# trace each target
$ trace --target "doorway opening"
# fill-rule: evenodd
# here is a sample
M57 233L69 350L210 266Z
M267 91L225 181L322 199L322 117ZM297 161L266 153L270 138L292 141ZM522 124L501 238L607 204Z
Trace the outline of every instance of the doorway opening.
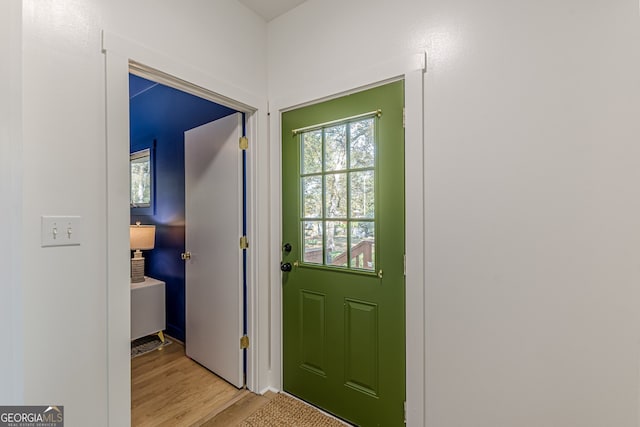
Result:
M130 223L155 226L155 246L145 252L145 280L131 288L131 338L166 330L168 338L176 344L170 349L159 347L167 354L146 356L146 362L132 361L132 420L185 416L184 394L199 396L188 411L194 422L201 422L246 391L247 351L237 344L248 334L248 253L236 243L241 236L247 236L247 147L240 147L238 142L246 136L248 111L238 110L238 106L208 92L131 63L129 78L130 185L131 189ZM152 312L162 311L163 325L137 325L141 318L148 324L150 316L136 310L147 310L153 293L159 291L165 293ZM187 383L181 380L161 393L149 392L174 374L176 369L200 380ZM149 361L163 374L159 377L146 369ZM162 405L154 405L154 399L162 399ZM217 375L208 375L203 367ZM208 275L204 270L213 268Z
M130 140L132 201L130 207L131 224L155 225L155 245L153 249L144 252L145 262L145 275L166 282L166 333L176 339L185 342L185 261L181 259L181 254L186 252L185 243L185 191L185 132L235 113L233 109L130 73L129 77L130 99ZM141 164L136 158L136 153L150 153L143 167L137 167Z

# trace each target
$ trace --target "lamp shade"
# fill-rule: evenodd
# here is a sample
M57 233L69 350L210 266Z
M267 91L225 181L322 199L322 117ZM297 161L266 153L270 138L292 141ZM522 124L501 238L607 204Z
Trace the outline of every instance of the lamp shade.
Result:
M138 224L130 226L130 250L149 250L154 248L155 240L155 225L143 225Z

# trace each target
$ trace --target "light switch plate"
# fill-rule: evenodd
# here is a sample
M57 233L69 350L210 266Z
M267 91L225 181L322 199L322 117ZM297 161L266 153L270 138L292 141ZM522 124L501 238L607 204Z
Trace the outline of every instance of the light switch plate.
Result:
M80 245L82 234L82 218L79 216L41 216L41 247L64 246L69 246Z

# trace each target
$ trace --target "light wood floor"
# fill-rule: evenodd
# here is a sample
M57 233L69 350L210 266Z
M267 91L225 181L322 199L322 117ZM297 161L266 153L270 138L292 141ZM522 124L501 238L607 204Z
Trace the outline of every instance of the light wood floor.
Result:
M239 390L185 356L183 344L175 342L163 348L133 359L131 363L132 427L154 426L208 426L235 426L269 401L275 394L271 393L264 396L256 395L246 390Z

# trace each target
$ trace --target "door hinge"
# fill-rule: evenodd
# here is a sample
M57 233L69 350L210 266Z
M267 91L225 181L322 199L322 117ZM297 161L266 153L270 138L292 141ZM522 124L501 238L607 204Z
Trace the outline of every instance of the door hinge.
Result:
M240 347L241 349L245 349L249 348L249 337L246 335L245 335L241 337L240 342Z
M403 270L404 276L406 276L406 272L407 262L406 254L404 254L403 257Z
M406 111L405 107L403 107L402 114L402 125L404 129L406 126Z
M249 245L249 243L246 235L245 235L240 238L240 248L244 250L244 249L248 249Z
M404 422L406 425L407 421L407 403L405 400L403 404L404 410Z
M381 280L383 277L383 271L381 268L378 272L378 276Z
M239 148L242 150L247 150L248 148L248 138L245 136L244 136L239 139Z

